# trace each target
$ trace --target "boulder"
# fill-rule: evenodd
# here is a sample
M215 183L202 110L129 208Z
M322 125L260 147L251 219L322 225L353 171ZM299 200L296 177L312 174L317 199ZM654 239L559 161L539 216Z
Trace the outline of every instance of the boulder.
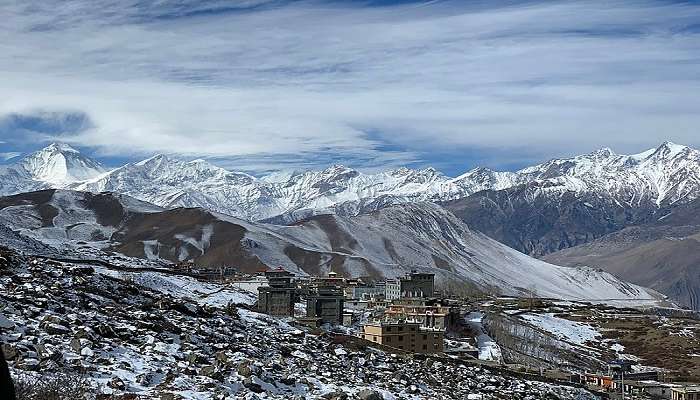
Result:
M16 347L12 345L8 344L2 344L1 347L2 351L4 354L4 358L9 361L14 360L18 355L18 351Z
M357 397L361 400L383 400L383 396L378 392L373 390L368 389L364 389L357 393Z
M254 381L253 377L248 377L244 379L243 384L246 388L255 393L261 393L264 391L260 385Z

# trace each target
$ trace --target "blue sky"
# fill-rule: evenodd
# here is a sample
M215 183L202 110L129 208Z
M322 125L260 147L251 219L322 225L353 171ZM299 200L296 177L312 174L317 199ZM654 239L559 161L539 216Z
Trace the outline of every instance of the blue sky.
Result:
M539 161L610 147L621 153L638 152L667 140L700 147L700 5L696 2L640 1L535 2L505 1L376 1L188 0L172 1L32 0L1 3L0 48L0 162L60 139L112 165L163 153L205 158L228 168L256 173L279 169L320 168L337 162L365 170L432 165L451 176L478 165L510 170Z

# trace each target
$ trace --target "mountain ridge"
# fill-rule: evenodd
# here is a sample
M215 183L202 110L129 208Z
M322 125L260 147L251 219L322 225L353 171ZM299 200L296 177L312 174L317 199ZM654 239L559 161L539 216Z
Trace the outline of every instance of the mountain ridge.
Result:
M166 155L156 155L142 161L107 170L70 147L65 153L80 156L84 167L71 169L58 166L44 168L43 175L36 172L40 165L30 171L21 166L29 159L42 159L36 155L65 145L54 144L0 170L0 194L5 195L47 188L59 188L95 192L110 191L119 192L166 208L181 207L200 207L250 220L264 220L287 223L316 214L329 213L355 215L391 204L413 201L449 202L463 199L485 190L500 191L523 185L533 185L550 197L566 193L611 193L613 201L632 207L648 206L658 208L668 204L694 200L700 192L700 151L665 141L657 148L633 155L619 155L606 148L587 154L565 159L555 159L513 172L501 172L482 167L474 168L454 178L448 177L433 168L418 169L400 168L368 175L341 165L335 165L320 171L303 171L257 178L244 173L231 171L213 165L204 160L183 161Z

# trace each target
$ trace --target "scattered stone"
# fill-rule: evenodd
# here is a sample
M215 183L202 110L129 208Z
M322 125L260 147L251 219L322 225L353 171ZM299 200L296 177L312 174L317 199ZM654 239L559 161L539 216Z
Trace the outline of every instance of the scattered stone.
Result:
M506 398L514 400L557 399L591 399L590 393L570 387L522 380L477 367L446 361L348 348L332 343L331 337L313 335L292 327L282 320L255 313L242 306L210 305L204 291L217 292L226 287L215 284L197 292L191 291L189 296L159 292L152 280L158 274L150 271L142 276L134 273L118 277L102 267L83 271L70 263L30 262L19 255L12 255L21 265L14 264L0 274L0 288L12 288L0 292L4 316L14 324L2 330L3 350L12 368L39 372L66 370L85 373L108 398L127 399L136 386L141 397L169 400L193 397L220 399L275 399L378 400L384 398L411 399L418 398L433 399ZM179 279L170 274L159 279Z
M365 389L361 391L357 393L357 395L360 400L383 400L383 396L378 392L373 390Z

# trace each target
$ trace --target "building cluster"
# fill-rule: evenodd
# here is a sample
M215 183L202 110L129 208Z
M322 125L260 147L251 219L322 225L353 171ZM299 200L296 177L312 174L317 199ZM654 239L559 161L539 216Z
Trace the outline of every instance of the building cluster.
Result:
M700 400L700 385L694 384L685 384L677 382L667 382L662 371L656 371L634 372L632 367L635 363L629 360L616 360L608 365L608 372L604 374L587 373L580 375L573 375L572 380L592 386L608 392L628 395L632 398L645 398L679 400Z
M378 345L390 347L401 351L419 353L439 353L444 351L445 333L455 325L458 319L459 309L435 297L435 283L434 274L413 271L404 277L367 283L361 279L346 279L332 272L325 277L305 278L297 277L282 269L266 271L263 278L250 278L251 282L241 283L248 290L255 286L259 295L257 307L260 312L279 317L296 317L297 323L313 328L320 327L325 324L336 325L357 326L360 338ZM294 309L297 302L305 302L305 312Z

